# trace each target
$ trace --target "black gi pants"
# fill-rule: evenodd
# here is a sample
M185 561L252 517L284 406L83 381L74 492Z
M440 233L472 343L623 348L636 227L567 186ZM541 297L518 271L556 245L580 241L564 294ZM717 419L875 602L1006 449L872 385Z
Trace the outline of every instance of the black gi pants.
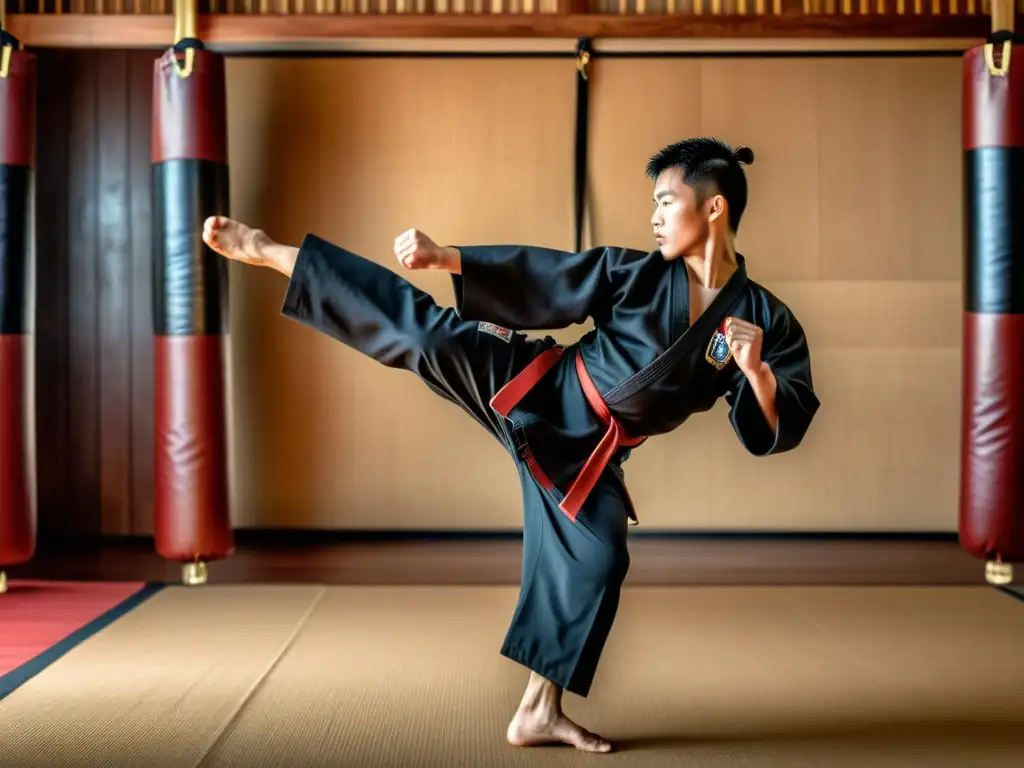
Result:
M517 466L523 495L524 523L522 577L519 599L500 653L572 692L586 697L618 607L621 587L629 566L627 543L627 506L622 484L608 469L573 522L558 507L557 501L536 482L525 463L519 459L509 423L488 406L493 395L553 341L528 338L519 332L506 339L482 329L480 323L462 320L454 309L439 306L431 297L394 272L314 236L304 238L283 303L282 314L339 341L386 366L411 371L435 392L467 412L506 448Z

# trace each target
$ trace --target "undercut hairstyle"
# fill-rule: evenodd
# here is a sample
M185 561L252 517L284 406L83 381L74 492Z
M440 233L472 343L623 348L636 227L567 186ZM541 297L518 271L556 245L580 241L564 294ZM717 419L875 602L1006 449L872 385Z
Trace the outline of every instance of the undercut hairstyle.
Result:
M733 232L737 232L747 203L748 193L747 181L742 165L752 165L755 156L749 147L740 147L734 150L726 143L718 139L701 137L683 140L664 147L649 160L646 169L647 176L653 181L666 170L672 168L680 169L684 183L694 189L698 205L702 205L707 199L719 193L727 200L729 212L729 224Z

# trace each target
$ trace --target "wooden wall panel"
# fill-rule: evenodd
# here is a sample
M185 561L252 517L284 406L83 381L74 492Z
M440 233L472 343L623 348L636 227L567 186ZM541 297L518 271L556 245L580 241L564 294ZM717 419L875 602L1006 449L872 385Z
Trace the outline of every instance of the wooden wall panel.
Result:
M756 461L741 449L728 423L725 403L635 453L626 472L646 524L655 528L752 530L955 530L959 473L961 180L959 61L955 59L881 57L877 59L773 59L621 60L600 62L594 122L601 125L658 103L658 122L684 135L713 135L753 147L757 160L748 173L752 198L737 241L753 277L788 302L806 329L811 348L815 383L823 404L806 442L794 453ZM596 139L592 163L595 193L602 207L596 239L645 247L650 235L639 205L640 181L623 191L616 174L637 172L652 144L646 130L635 139L618 145ZM658 99L665 80L676 82L676 103Z
M70 160L68 128L72 55L60 50L40 56L38 64L37 137L35 272L36 313L35 326L36 449L40 537L60 531L76 532L89 529L88 522L70 514L70 448L68 438L70 423L70 340L68 259L70 200L67 180Z
M599 76L595 70L591 99L591 122L589 176L589 217L591 221L591 244L597 243L648 248L652 240L652 188L643 171L649 156L662 146L686 136L700 135L702 128L702 64L700 59L672 59L669 64L656 60L602 61ZM571 243L562 242L559 247L571 247ZM563 130L572 130L571 121Z
M129 53L126 64L128 104L127 134L128 194L129 254L130 274L125 277L128 281L130 337L125 345L129 351L130 413L130 442L128 455L130 461L131 531L140 534L153 534L153 496L155 449L153 427L153 405L152 267L151 187L151 103L154 55L143 52Z
M98 255L96 251L97 234L96 195L97 114L96 109L98 56L80 56L73 63L71 81L71 113L68 117L68 150L70 161L68 168L68 280L68 335L70 388L68 441L71 460L69 467L69 504L75 517L91 532L100 530L99 503L98 363L96 329L96 317L99 307L96 277ZM41 444L40 455L47 453Z
M819 191L820 179L816 160L819 150L819 107L817 93L818 75L814 66L801 59L765 59L753 65L750 59L703 62L701 100L696 103L701 115L700 135L719 136L734 145L751 145L756 159L748 176L749 192L748 208L740 225L742 242L756 244L757 273L761 280L812 280L818 277ZM653 61L653 67L664 67L665 62ZM626 77L632 67L624 67Z
M529 242L571 247L574 77L571 60L443 59L230 59L227 65L233 214L286 242L299 243L306 232L318 233L390 269L398 268L392 252L394 236L414 226L447 243ZM403 529L509 529L522 524L516 475L502 447L471 418L431 392L414 375L388 369L279 315L286 281L278 274L234 264L231 269L234 487L237 525ZM450 305L451 282L444 274L402 272L412 283Z
M961 202L960 112L961 95L960 60L949 58L863 60L853 64L838 59L818 63L819 147L817 158L821 187L819 196L823 226L819 246L821 280L960 280L961 271Z
M98 276L98 211L97 206L98 114L97 109L99 56L76 56L71 69L71 112L68 116L69 158L67 185L69 200L69 232L66 270L69 282L69 324L68 333L70 390L68 440L71 460L69 466L69 497L66 501L78 521L89 521L86 531L102 531L99 498L99 403L98 378L99 358L97 319L100 303ZM39 453L46 455L42 445Z
M98 64L96 106L97 110L96 213L97 244L96 261L96 339L98 366L96 379L99 392L97 462L99 468L100 502L103 531L131 531L131 335L131 269L130 168L128 151L129 119L129 82L126 51L105 52Z
M40 51L37 211L37 442L40 461L40 534L125 534L151 530L152 436L149 203L150 196L149 139L152 52L110 52Z

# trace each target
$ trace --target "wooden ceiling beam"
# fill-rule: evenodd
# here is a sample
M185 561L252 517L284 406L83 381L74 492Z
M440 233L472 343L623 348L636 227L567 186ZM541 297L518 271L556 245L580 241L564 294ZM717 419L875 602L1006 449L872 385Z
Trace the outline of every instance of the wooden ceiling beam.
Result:
M398 39L409 41L491 39L502 40L570 40L580 37L614 40L671 41L719 40L725 48L744 41L791 40L820 41L908 39L981 41L990 33L991 21L987 15L877 15L873 14L825 15L630 15L588 13L584 14L536 14L422 15L400 14L370 15L243 15L225 14L200 16L199 36L211 49L240 50L331 50L342 40ZM173 42L174 24L172 15L14 14L7 17L7 29L27 47L76 48L165 48Z

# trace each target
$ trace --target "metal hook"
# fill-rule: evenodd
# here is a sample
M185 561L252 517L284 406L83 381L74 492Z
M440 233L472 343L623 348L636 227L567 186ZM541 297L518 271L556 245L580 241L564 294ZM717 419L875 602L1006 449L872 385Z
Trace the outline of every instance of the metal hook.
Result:
M5 79L9 76L11 57L15 46L7 44L2 46L2 53L0 53L0 78ZM0 0L0 33L6 33L6 0Z
M985 49L985 60L989 73L993 76L1006 76L1009 70L1011 54L1011 44L1009 40L1005 40L1002 44L1002 52L1000 64L997 68L994 61L994 44L990 43L986 44Z
M175 70L182 79L189 77L192 73L194 68L195 54L195 49L190 47L185 50L185 63L183 68L177 56L174 57L174 62Z
M578 72L581 74L584 80L588 80L588 67L590 59L590 55L588 51L583 51L578 55L577 66Z
M176 46L183 39L188 38L195 39L197 35L197 0L175 0L174 5L175 27L174 37ZM182 79L189 77L193 72L195 59L195 51L193 47L185 48L184 65L183 67L176 54L174 58L175 70Z

